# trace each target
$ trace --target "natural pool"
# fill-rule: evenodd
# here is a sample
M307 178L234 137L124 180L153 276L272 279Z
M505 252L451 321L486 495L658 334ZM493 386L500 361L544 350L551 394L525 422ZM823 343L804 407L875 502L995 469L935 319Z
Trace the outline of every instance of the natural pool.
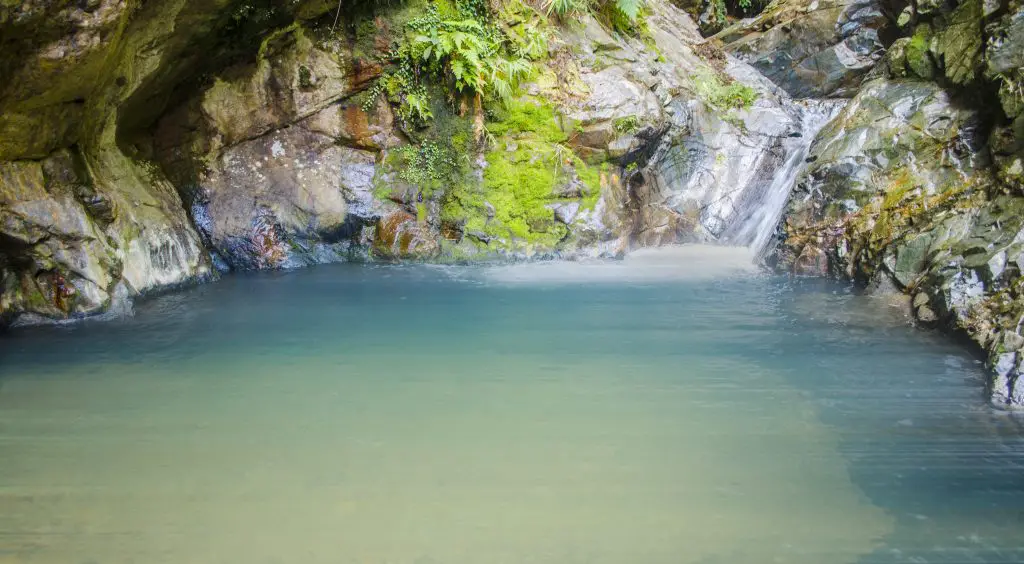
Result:
M747 258L728 250L693 249L641 255L624 263L459 267L333 265L303 271L230 275L219 282L146 300L129 319L13 331L0 339L0 563L138 563L649 564L1024 562L1024 432L1018 416L986 407L981 394L982 366L948 339L912 328L885 300L856 295L842 286L769 277L750 271Z

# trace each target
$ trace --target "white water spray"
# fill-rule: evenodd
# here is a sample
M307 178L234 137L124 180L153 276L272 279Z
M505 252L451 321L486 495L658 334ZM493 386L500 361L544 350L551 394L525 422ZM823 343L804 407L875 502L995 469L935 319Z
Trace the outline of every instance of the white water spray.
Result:
M805 164L812 142L819 131L838 114L845 104L845 100L802 100L794 103L800 111L801 136L792 138L787 145L787 158L774 172L770 181L755 189L746 198L731 224L719 238L723 242L732 245L749 247L758 254L767 244L781 218L790 194Z

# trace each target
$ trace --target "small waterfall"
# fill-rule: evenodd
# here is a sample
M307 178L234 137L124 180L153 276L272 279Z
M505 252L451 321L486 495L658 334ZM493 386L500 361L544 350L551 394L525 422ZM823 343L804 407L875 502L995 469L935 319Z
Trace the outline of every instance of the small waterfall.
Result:
M745 194L736 218L720 237L719 241L732 245L749 247L756 253L760 253L770 240L787 204L788 198L803 168L812 143L818 132L839 113L845 104L846 100L803 100L793 102L799 112L801 135L786 141L786 160L774 172L770 181Z

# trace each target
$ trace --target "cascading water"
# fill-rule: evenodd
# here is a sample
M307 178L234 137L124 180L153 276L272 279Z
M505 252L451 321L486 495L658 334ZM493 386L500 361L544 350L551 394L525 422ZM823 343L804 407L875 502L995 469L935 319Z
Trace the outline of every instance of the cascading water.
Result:
M768 243L781 217L791 192L803 168L812 143L818 132L839 113L845 104L844 100L809 100L794 101L799 114L801 135L792 137L786 143L786 159L773 173L770 180L745 192L742 200L738 202L735 218L720 236L719 241L730 245L750 247L755 253L760 253Z

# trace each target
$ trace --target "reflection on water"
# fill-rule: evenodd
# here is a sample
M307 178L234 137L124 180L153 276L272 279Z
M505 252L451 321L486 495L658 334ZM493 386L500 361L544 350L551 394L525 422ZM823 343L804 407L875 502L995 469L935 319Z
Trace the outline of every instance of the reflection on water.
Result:
M980 366L947 342L893 320L872 324L879 307L830 285L782 281L742 272L734 258L699 249L605 265L532 265L499 269L335 266L296 272L230 276L221 282L144 302L129 320L12 332L0 344L0 563L690 563L1023 562L1024 442L1015 417L986 408L979 398Z

